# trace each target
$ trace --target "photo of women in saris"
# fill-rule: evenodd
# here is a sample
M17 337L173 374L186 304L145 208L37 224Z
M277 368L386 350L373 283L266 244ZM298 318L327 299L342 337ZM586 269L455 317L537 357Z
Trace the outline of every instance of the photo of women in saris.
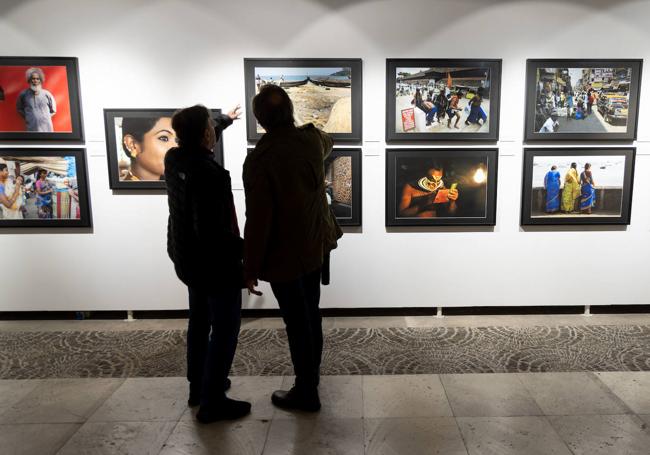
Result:
M620 216L629 197L629 188L625 184L626 175L629 158L615 152L610 155L597 150L598 153L567 156L551 155L546 151L539 151L540 155L533 156L529 195L524 195L530 202L530 209L524 206L524 215L533 218L562 218L566 219L593 218L614 218ZM598 186L596 187L594 170L597 174ZM537 150L531 151L527 150L526 153L537 153Z
M550 170L546 175L544 181L544 187L546 191L546 202L545 209L547 213L554 213L560 210L560 199L561 177L560 173L557 170L557 166L553 165Z
M596 203L596 195L595 184L592 173L590 163L585 163L584 170L580 175L581 194L580 199L580 212L584 214L591 214L592 210Z
M171 125L171 117L126 117L115 120L121 123L121 128L117 128L118 134L121 129L121 136L118 142L122 144L122 149L126 157L120 155L120 181L158 181L164 179L164 158L167 151L177 145L175 133Z
M580 195L580 184L577 169L577 163L572 162L570 168L565 175L564 181L564 185L562 193L562 213L570 213L576 210L576 201Z

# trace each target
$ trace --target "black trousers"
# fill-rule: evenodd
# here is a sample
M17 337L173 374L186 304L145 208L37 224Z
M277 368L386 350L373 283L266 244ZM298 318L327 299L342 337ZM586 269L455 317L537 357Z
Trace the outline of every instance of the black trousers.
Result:
M286 328L296 380L295 384L297 389L309 392L315 390L319 382L323 344L322 321L319 308L320 294L320 280L321 270L319 269L295 280L287 282L275 282L270 284L279 305Z
M216 406L225 399L225 382L228 376L235 354L241 323L241 289L235 287L222 289L209 293L189 287L189 318L187 340L187 378L190 383L190 390L195 393L200 391L201 401L201 406Z

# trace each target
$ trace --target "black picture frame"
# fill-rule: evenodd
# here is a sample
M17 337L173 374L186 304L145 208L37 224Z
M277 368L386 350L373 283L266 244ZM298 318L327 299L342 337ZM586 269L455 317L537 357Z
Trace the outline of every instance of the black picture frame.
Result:
M71 132L54 132L0 131L0 141L32 141L39 142L43 141L54 142L83 143L84 139L83 120L79 79L78 59L74 57L36 57L18 56L14 57L2 56L0 60L0 72L3 66L32 66L36 67L47 66L65 66L68 85L68 93L70 109ZM47 79L43 87L47 90Z
M461 141L482 142L497 142L499 138L501 78L502 59L414 59L392 58L386 60L386 142L434 142L438 141L451 142ZM466 68L474 70L482 68L490 69L490 85L488 97L490 101L488 114L489 124L489 132L453 132L449 133L401 132L396 131L396 93L397 77L396 70L401 67L422 68L442 68L457 69Z
M524 142L588 141L608 141L631 142L636 139L638 126L638 112L643 61L642 59L528 59L526 67L525 127L524 136ZM597 131L540 133L536 127L541 122L537 121L537 69L542 68L631 68L631 76L629 84L628 111L625 132L603 132ZM601 116L597 103L593 108L595 116L592 118L599 121ZM572 118L571 121L585 121Z
M361 226L362 222L362 153L360 148L335 148L325 162L326 177L331 162L340 157L350 157L351 161L351 197L352 203L349 207L345 204L335 200L335 194L330 194L332 201L330 205L336 217L338 223L342 226ZM347 213L349 209L349 216Z
M128 181L120 180L120 173L118 155L118 147L117 138L115 132L115 120L118 118L133 117L137 118L148 117L171 117L176 110L167 108L153 109L126 109L106 108L104 111L104 120L108 167L110 188L114 190L161 189L165 189L166 187L164 180L156 181ZM216 162L223 166L224 161L223 154L223 137L220 137L213 151ZM210 109L214 118L221 113L221 109Z
M360 143L362 139L362 60L357 58L350 59L338 58L325 58L321 59L315 58L292 59L282 58L244 58L246 113L247 138L250 143L254 143L261 138L262 133L257 132L257 122L252 111L252 100L256 92L256 80L255 67L278 67L282 68L297 67L312 68L335 67L349 67L351 71L351 133L330 133L335 143L342 144L349 144Z
M5 147L0 149L0 158L5 159L11 157L57 157L70 156L75 158L77 187L79 201L80 219L54 219L50 220L34 219L0 219L0 228L88 228L92 227L92 216L86 156L86 149L74 147L46 148L15 148Z
M362 226L362 150L359 148L336 147L325 161L325 170L327 174L327 164L332 160L338 157L347 156L351 157L352 177L352 199L353 203L351 209L351 214L348 216L339 216L334 209L333 211L340 226ZM255 149L252 145L247 148L247 156Z
M385 223L386 227L405 226L494 226L496 222L498 161L498 148L391 148L386 150L386 204ZM399 160L418 159L425 159L440 162L447 159L458 160L474 158L484 159L487 167L486 174L487 183L485 187L485 217L465 217L459 216L434 218L402 217L398 216L398 192L397 187L403 179L397 177L397 172L400 165ZM460 183L459 190L461 198L464 184Z
M629 225L631 217L634 171L636 152L636 147L579 147L536 148L526 147L524 151L520 224L524 226L531 225ZM562 216L535 217L531 215L533 204L533 170L534 158L540 156L555 156L564 158L568 160L573 157L588 156L625 156L623 188L621 200L621 208L620 215L611 217L603 216L592 217L588 215ZM602 197L596 196L596 202L600 201ZM561 175L562 182L564 182L565 175ZM594 178L597 184L598 180Z

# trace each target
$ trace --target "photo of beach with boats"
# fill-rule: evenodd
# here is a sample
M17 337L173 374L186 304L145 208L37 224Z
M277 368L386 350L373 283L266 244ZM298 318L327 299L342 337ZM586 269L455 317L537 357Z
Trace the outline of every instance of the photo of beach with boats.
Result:
M352 100L351 96L352 76L352 70L348 67L255 67L255 93L258 93L261 87L266 84L275 84L286 90L294 105L294 116L297 125L312 123L317 127L328 133L352 133ZM257 133L264 133L263 128L257 124Z

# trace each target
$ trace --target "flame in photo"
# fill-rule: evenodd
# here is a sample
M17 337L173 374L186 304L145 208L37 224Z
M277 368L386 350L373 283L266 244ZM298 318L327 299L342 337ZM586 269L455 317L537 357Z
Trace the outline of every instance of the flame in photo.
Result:
M477 184L481 184L485 182L487 178L487 176L483 168L478 168L475 173L473 178L474 180Z

